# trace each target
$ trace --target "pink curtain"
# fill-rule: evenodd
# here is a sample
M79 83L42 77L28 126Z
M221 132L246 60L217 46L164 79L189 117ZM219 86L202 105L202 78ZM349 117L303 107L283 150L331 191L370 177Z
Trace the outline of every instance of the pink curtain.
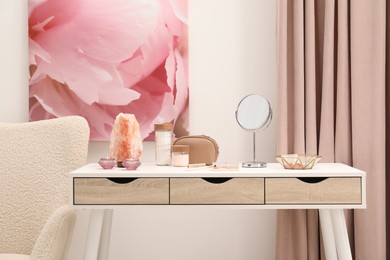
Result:
M389 160L390 152L386 153L386 141L389 147L390 140L386 136L389 131L389 93L386 75L390 75L386 56L390 50L386 45L390 43L386 39L386 20L390 14L386 10L386 0L278 0L277 11L277 31L278 95L277 147L278 153L314 153L323 156L322 162L341 162L355 167L367 172L367 209L363 210L346 211L351 246L354 259L367 260L386 260L386 208L386 181L390 184L390 177L386 180L386 169L390 163L386 164L386 155ZM325 259L322 252L317 210L278 210L276 259L281 260Z

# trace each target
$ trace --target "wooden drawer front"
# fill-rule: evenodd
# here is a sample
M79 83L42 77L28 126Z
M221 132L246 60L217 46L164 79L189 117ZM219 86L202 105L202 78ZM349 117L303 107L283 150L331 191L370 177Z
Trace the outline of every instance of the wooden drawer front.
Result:
M74 205L113 205L122 204L126 205L133 204L169 204L169 178L136 178L120 179L123 180L133 180L128 183L117 183L105 178L74 178Z
M361 177L347 177L345 178L327 178L319 182L313 183L304 182L307 181L313 180L313 178L306 179L303 181L297 178L266 178L265 185L266 195L265 199L267 204L361 204Z
M198 178L170 178L170 203L173 204L264 204L264 178L205 178L206 179ZM221 183L211 183L214 182L219 182L222 181Z

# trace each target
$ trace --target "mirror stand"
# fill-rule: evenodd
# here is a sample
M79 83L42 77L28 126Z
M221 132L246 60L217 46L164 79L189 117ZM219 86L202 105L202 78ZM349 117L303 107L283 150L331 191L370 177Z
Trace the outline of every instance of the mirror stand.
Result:
M236 111L236 119L239 125L245 130L253 133L253 160L242 163L242 167L249 168L262 168L267 166L267 163L258 161L256 161L256 132L257 132L268 127L272 119L272 110L270 104L268 100L262 96L254 94L250 94L243 98L238 105Z
M255 138L256 132L253 132L253 161L249 161L245 162L242 163L242 167L247 168L263 168L267 166L267 163L265 162L256 161L256 141L255 143L256 137Z

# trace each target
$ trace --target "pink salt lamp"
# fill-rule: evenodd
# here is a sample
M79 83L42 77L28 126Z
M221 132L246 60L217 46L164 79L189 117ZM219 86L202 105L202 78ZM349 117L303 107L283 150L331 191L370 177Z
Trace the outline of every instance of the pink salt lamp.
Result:
M143 149L142 141L138 122L133 114L127 114L121 113L117 115L114 124L111 134L110 145L110 157L114 158L117 162L118 167L123 167L122 163L124 159L129 158L139 159L142 155Z

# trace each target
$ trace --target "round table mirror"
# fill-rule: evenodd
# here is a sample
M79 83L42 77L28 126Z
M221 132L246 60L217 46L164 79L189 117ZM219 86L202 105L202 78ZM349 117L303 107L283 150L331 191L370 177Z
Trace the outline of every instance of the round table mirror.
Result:
M271 106L268 100L260 95L252 94L243 98L238 105L236 111L236 119L239 125L245 130L253 133L253 160L242 163L242 167L251 168L256 168L267 167L265 162L256 161L256 153L255 144L256 132L268 127L272 119L272 111Z

